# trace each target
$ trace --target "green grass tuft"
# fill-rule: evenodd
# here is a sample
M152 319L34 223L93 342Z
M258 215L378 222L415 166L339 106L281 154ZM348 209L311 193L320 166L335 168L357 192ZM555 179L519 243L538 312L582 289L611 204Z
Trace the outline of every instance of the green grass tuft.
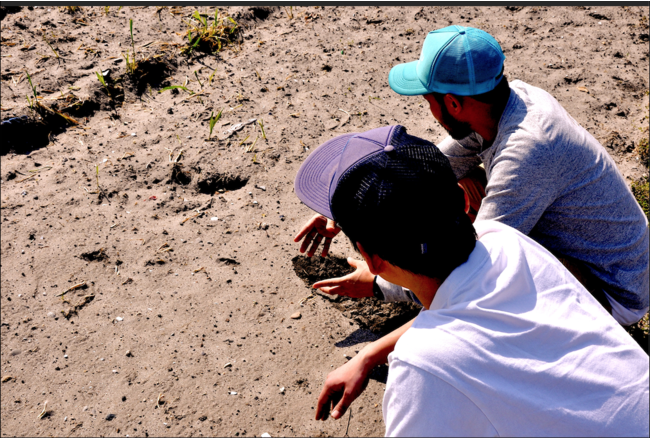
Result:
M182 50L183 54L190 55L196 50L202 51L208 53L216 53L222 50L223 47L235 40L239 26L232 18L227 16L222 18L219 17L218 9L216 8L211 25L208 23L207 14L202 14L197 11L193 13L189 22L187 22L188 26L187 37L188 43Z

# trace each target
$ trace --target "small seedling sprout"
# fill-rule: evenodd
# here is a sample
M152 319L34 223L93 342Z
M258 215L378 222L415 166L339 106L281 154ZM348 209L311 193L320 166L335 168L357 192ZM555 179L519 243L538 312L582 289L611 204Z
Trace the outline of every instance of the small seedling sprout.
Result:
M292 20L294 17L292 9L292 5L291 7L290 5L288 9L286 6L284 8L287 15L288 19Z
M125 60L126 64L127 73L131 75L135 73L137 66L137 59L134 40L133 31L133 21L131 18L129 21L129 27L132 46L132 52L129 56L128 50L122 54Z
M246 152L253 152L256 143L259 138L259 136L256 136L255 140L253 142L246 150Z
M31 78L31 77L28 71L25 71L27 77L32 91L33 98L28 97L27 95L27 99L30 109L34 110L38 102L37 99L37 92L36 88L33 84Z
M35 86L33 85L30 74L29 75L28 71L25 72L28 79L28 81L32 90L32 94L33 94L35 101L37 98L37 90Z
M210 139L213 131L213 129L217 122L221 117L223 110L222 108L217 114L214 118L213 116L213 112L212 111L209 123L209 135L208 139Z
M102 84L106 91L109 98L112 98L111 95L110 91L103 75L101 72L96 72L97 77L100 83Z
M267 140L264 127L263 120L259 118L258 123L261 129L263 139L266 140Z
M136 52L135 49L133 31L133 21L131 18L129 21L130 33L132 45L133 55L135 61Z
M201 89L203 89L203 86L198 75L198 72L196 71L194 71L194 74L197 79L197 80L200 85Z
M187 92L191 95L192 95L195 93L184 86L180 85L171 85L173 86L169 86L165 87L159 91L159 93L163 93L165 91L175 89L181 89Z
M58 53L53 47L47 39L43 35L43 39L51 50L52 50L55 55L56 59L59 59L60 57Z
M245 139L239 143L238 147L242 146L244 142L246 142L250 136L251 135L247 135Z

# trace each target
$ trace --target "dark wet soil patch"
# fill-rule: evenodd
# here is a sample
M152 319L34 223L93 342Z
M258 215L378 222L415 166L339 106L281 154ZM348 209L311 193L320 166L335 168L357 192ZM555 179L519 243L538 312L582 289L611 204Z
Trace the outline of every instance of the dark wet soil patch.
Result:
M227 191L237 190L244 187L248 183L249 177L238 175L213 173L199 180L197 184L199 193L214 195L214 193L220 190Z
M343 315L357 322L361 328L367 329L376 334L386 334L396 329L416 316L422 307L413 303L387 303L374 298L355 299L318 293L324 298L330 301L335 308L343 313ZM326 258L316 257L297 256L292 259L293 268L297 276L303 280L308 287L318 281L330 278L340 277L348 274L353 271L345 258L331 256Z
M233 259L229 258L221 257L222 258L218 258L218 262L224 265L229 266L237 265L241 264L237 261Z
M90 262L91 261L103 261L109 258L108 257L104 252L104 248L100 248L100 249L94 251L83 253L79 256L82 259Z
M130 91L135 93L139 96L146 92L149 88L158 89L165 85L168 77L176 70L177 66L176 62L173 58L163 57L152 58L147 59L139 62L133 74L123 76L123 81L126 88Z

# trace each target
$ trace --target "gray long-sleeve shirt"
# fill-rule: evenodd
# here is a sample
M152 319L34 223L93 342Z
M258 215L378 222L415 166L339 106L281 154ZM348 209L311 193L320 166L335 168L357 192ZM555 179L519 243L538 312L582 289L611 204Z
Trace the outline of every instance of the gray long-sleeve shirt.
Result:
M648 221L630 191L612 159L602 145L570 116L554 97L542 90L517 80L510 83L511 94L499 123L497 136L490 146L479 135L473 134L459 142L447 137L438 146L449 159L458 179L483 162L487 175L486 196L483 200L476 220L495 220L510 226L529 236L551 251L576 260L584 264L590 272L606 284L605 292L626 308L643 309L649 306L649 244ZM387 301L413 300L412 293L378 278L377 283Z

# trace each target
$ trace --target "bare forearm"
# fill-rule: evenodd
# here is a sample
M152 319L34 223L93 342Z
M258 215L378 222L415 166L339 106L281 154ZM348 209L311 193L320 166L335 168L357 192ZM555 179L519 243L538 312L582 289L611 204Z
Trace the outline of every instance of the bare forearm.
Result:
M388 356L394 349L396 344L399 339L412 325L415 318L414 319L405 324L387 335L372 343L363 348L359 353L366 369L370 370L376 366L387 362Z

